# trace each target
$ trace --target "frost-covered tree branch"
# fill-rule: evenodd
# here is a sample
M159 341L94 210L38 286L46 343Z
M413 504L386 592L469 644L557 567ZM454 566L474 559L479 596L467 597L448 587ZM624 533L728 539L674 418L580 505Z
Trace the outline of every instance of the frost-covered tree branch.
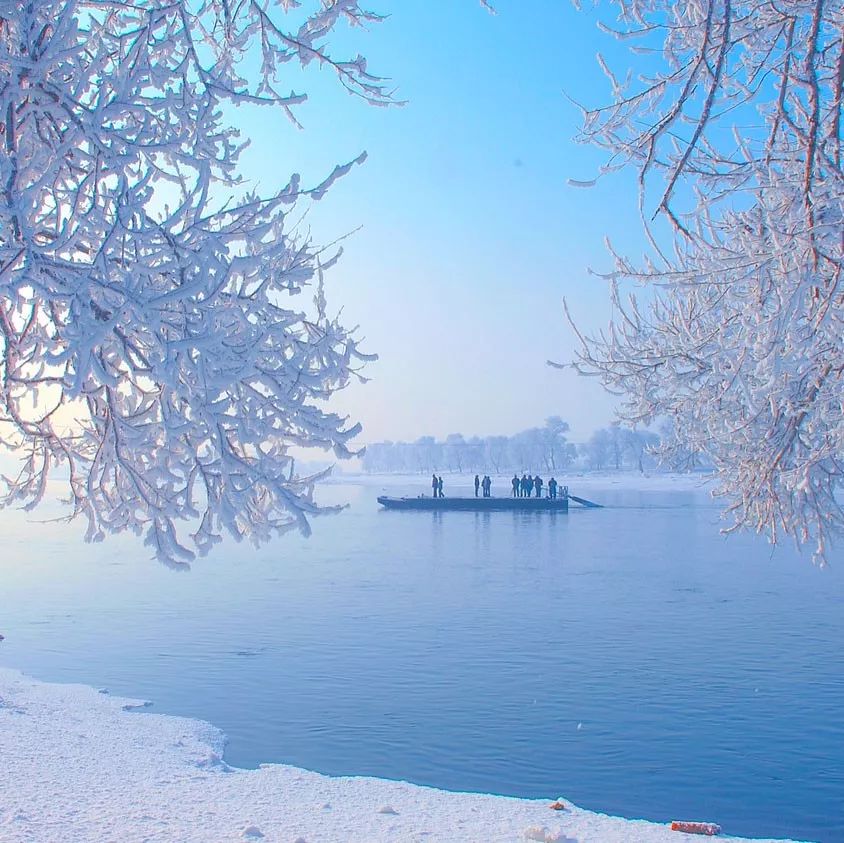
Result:
M673 250L667 251L660 237L651 236L654 256L639 266L617 253L611 278L617 317L605 333L583 338L578 368L626 397L621 416L634 423L670 418L676 446L708 454L715 464L736 525L768 532L774 541L782 532L815 545L818 558L824 560L829 537L844 525L844 513L837 498L844 474L844 292L841 281L844 252L844 174L841 161L844 72L844 6L840 0L697 0L683 4L661 0L616 0L620 23L612 31L640 47L642 74L619 80L605 64L614 98L609 106L585 112L581 139L608 151L607 170L633 165L639 172L644 227L661 216L674 230ZM622 295L619 285L632 280L652 288L644 301Z
M308 532L307 516L319 510L312 498L314 478L294 476L290 445L321 446L344 458L358 427L321 408L319 402L350 381L364 358L351 332L327 313L321 274L334 261L298 237L289 221L295 202L317 200L352 164L336 168L322 184L304 187L296 174L275 195L257 196L238 188L240 139L224 115L231 104L260 103L292 113L306 95L287 90L285 68L319 63L332 71L347 90L376 105L391 101L384 81L368 73L364 58L341 59L328 51L328 38L339 24L367 25L380 19L353 0L243 0L136 0L0 0L0 443L26 454L19 476L8 479L7 500L36 506L56 468L67 479L74 514L87 517L89 540L126 529L144 534L160 559L173 562L207 551L225 532L259 541L293 526ZM187 517L196 527L188 539L177 538L176 522Z

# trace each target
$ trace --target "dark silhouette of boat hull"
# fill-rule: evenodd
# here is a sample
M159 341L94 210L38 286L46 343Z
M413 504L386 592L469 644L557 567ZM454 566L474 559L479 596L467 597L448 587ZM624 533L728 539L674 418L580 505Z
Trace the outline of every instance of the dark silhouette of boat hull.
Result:
M568 500L565 496L554 499L546 498L445 497L441 498L425 497L399 497L379 496L376 501L387 509L431 511L543 511L564 512L568 511Z

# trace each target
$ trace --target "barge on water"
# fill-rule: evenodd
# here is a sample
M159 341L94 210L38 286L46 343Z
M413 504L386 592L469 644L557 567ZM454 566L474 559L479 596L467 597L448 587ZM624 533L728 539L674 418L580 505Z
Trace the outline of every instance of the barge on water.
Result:
M448 511L456 510L469 511L541 511L568 512L568 495L555 498L526 498L464 497L397 497L381 496L377 498L378 503L388 509Z

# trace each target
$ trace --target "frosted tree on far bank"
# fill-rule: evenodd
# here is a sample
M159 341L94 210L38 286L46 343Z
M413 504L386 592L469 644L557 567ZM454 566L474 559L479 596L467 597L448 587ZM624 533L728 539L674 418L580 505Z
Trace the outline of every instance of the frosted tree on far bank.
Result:
M352 333L328 313L321 276L334 260L297 236L292 223L297 201L315 201L356 162L337 167L321 184L304 186L296 174L275 194L258 196L239 187L238 158L243 142L229 122L234 104L258 104L292 114L306 96L285 79L291 69L316 64L331 72L348 91L376 105L389 101L389 93L360 56L347 59L330 54L326 41L339 25L368 25L379 20L353 0L250 2L155 0L125 3L108 0L0 0L0 443L26 454L20 474L8 481L8 501L37 505L53 475L66 482L75 515L87 518L89 540L126 529L141 533L163 561L188 560L227 533L259 541L293 526L308 531L307 516L318 511L312 496L314 478L294 476L289 446L321 446L344 458L357 429L319 403L350 380L363 358ZM191 518L196 532L178 538L176 521Z
M829 536L844 525L844 514L836 498L844 473L844 290L841 277L844 254L844 173L842 169L842 88L844 84L844 4L839 0L700 0L683 4L664 0L618 0L617 35L641 47L638 75L608 72L612 87L612 104L585 112L582 139L608 151L607 170L632 166L639 171L643 221L652 241L651 257L638 264L619 254L611 277L616 316L608 331L583 339L578 368L625 397L621 417L634 425L668 420L674 438L666 446L708 456L714 463L735 524L767 531L775 542L782 532L814 545L823 560ZM652 290L645 298L625 297L620 286L632 280ZM661 229L652 229L655 219L674 231L671 249Z

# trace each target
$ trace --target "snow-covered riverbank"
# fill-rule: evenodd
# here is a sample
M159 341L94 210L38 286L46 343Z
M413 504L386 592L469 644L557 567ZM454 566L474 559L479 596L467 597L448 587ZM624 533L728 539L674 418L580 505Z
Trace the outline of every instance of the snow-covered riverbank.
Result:
M526 800L487 795L451 793L399 782L367 778L333 778L289 766L267 765L257 770L231 769L222 762L224 737L216 728L202 721L133 711L144 704L107 695L85 686L41 683L12 670L0 669L0 839L7 843L72 843L76 841L209 841L283 841L287 843L401 843L405 841L489 843L531 840L586 843L686 841L706 839L671 831L667 825L610 817L570 806L560 811L550 809L551 800Z

